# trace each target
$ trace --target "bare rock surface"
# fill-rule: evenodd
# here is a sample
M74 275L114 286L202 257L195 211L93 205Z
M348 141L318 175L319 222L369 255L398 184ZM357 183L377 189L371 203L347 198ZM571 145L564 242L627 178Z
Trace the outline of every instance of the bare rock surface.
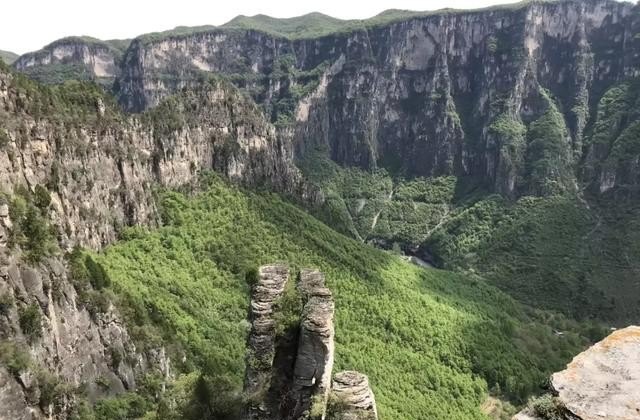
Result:
M332 384L332 399L337 407L336 413L331 415L331 420L350 420L367 419L374 420L378 418L374 395L369 385L369 381L367 376L358 372L352 371L344 371L335 374Z
M260 401L270 386L273 362L275 355L276 341L274 312L278 299L282 296L289 278L289 268L283 265L268 265L260 267L258 281L253 289L250 307L251 329L248 342L248 350L244 389L247 394L253 397L256 403L247 405L246 419L263 419L270 418L269 408Z
M556 373L552 376L552 386L567 409L574 415L583 420L628 420L640 418L640 326L631 326L614 332L606 338L574 358L564 371Z
M296 402L294 413L296 418L311 409L312 403L326 405L331 382L331 377L334 358L334 330L333 319L335 306L331 292L324 284L324 275L317 270L303 270L300 274L300 278L298 287L305 302L301 322L299 344L297 358L295 365L293 390Z

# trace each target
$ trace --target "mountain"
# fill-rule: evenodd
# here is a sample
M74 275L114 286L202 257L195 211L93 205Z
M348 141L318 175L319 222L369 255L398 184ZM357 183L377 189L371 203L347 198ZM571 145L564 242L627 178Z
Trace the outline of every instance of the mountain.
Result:
M67 38L19 58L10 68L0 62L0 407L0 418L111 419L364 418L507 418L548 387L548 377L612 328L637 323L640 261L640 152L637 128L640 6L609 0L530 1L471 11L416 12L391 10L366 20L341 21L318 13L287 19L243 15L220 27L179 28L126 41L102 41L85 37ZM555 400L545 397L533 406L537 416Z
M18 54L16 54L12 52L0 50L0 59L1 59L7 64L11 64L19 57Z
M382 419L447 415L453 418L483 418L480 407L490 387L500 387L503 397L520 401L589 341L593 327L558 316L530 310L478 278L444 271L426 271L395 256L345 237L271 192L250 192L261 186L296 199L316 197L307 187L257 106L226 82L215 80L200 88L168 99L154 109L136 116L124 115L98 86L76 81L49 88L3 70L0 81L3 114L2 183L4 190L2 216L3 289L2 295L2 404L14 419L31 412L60 417L92 415L99 419L130 418L162 411L192 418L231 412L242 405L240 390L245 343L249 272L259 264L284 260L294 267L317 267L323 270L336 298L336 368L357 369L370 375ZM529 345L548 350L531 356ZM558 328L568 333L566 339L552 333ZM158 394L159 386L173 390L168 394ZM214 170L228 180L205 174ZM296 326L296 317L284 319Z

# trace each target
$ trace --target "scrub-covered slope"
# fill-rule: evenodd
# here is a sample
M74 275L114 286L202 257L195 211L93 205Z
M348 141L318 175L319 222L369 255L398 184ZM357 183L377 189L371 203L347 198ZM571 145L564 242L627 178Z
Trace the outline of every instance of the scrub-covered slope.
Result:
M323 270L336 301L336 369L356 369L369 374L382 419L421 418L471 419L483 417L480 408L489 388L501 389L506 397L523 398L540 388L551 371L559 368L586 343L574 333L576 325L557 317L527 309L480 279L438 270L422 270L389 254L340 235L292 205L271 194L257 194L239 190L214 177L205 192L191 197L176 192L162 192L160 201L165 225L156 231L126 230L123 241L108 248L97 258L109 273L125 314L141 339L173 341L177 372L195 370L202 373L206 383L229 385L217 396L232 399L241 388L247 325L249 287L244 279L260 264L282 260L294 267L315 267ZM553 328L568 332L563 338L553 333Z

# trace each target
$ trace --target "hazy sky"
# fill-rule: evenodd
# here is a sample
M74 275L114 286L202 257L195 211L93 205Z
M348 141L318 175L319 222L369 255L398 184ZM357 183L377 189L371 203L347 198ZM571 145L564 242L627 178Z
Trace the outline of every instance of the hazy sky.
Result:
M290 17L317 11L342 19L367 18L389 8L416 10L433 10L447 7L456 8L474 8L503 3L512 3L517 0L296 0L225 0L221 1L175 0L104 0L100 1L82 0L2 0L2 17L0 21L0 49L21 53L38 49L52 41L69 35L87 35L102 39L131 38L144 33L171 29L177 26L218 25L226 22L239 14L252 15L261 13L277 17Z

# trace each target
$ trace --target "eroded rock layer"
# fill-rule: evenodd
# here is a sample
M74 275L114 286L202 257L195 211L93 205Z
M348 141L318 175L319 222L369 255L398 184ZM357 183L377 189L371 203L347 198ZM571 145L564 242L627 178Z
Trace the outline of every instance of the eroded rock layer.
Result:
M377 418L375 402L367 377L357 372L341 372L331 381L334 357L334 328L333 319L335 307L331 292L325 285L324 275L317 270L303 269L298 278L297 291L304 302L297 335L276 335L275 323L282 309L279 304L285 289L289 269L280 265L260 267L258 284L254 288L251 303L252 328L250 333L245 390L249 398L244 417L248 419L282 420L325 419L328 415L336 419ZM287 373L283 361L293 360L292 374ZM293 354L276 354L280 352L289 352ZM340 405L331 403L340 400ZM273 361L280 361L281 365Z
M367 376L355 371L344 371L335 374L332 382L331 401L333 408L328 420L377 420L377 413L374 395L369 385L369 381Z
M324 275L318 271L305 269L301 272L298 286L303 299L305 301L300 328L299 346L294 370L293 395L295 406L293 413L294 418L299 418L306 412L312 410L312 405L316 405L315 412L324 412L326 405L331 382L331 377L334 359L334 330L333 319L335 307L331 291L324 285Z
M250 311L251 329L248 342L248 350L244 389L251 400L247 408L246 419L271 419L273 414L263 401L266 396L272 380L272 368L275 355L276 341L276 336L274 312L278 301L285 289L289 276L289 271L287 267L282 265L270 265L260 267L257 284L253 287Z

